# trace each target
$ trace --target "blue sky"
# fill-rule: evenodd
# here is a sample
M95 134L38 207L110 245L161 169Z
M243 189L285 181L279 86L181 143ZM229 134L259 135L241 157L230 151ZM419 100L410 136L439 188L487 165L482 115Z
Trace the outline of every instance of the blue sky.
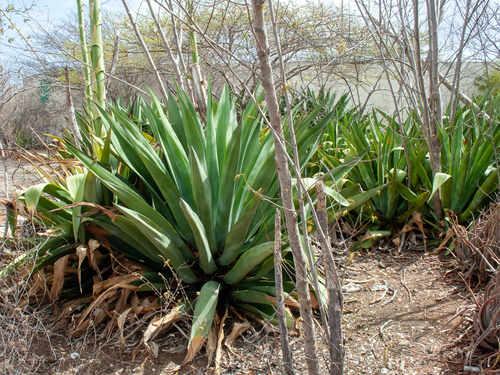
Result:
M65 17L66 15L70 15L72 11L76 10L76 0L71 1L51 0L36 0L37 5L42 11L45 18L47 15L52 19L56 19ZM116 11L123 11L123 5L121 0L101 0L101 8ZM141 4L141 0L127 0L132 9L137 10ZM88 10L88 1L83 0L84 5Z
M28 38L34 27L38 23L45 27L50 23L76 15L76 9L77 5L76 0L4 0L0 0L0 7L5 10L10 3L17 9L32 8L28 13L31 21L25 22L26 16L24 15L9 13L8 14L24 36ZM10 25L9 21L2 16L2 20L5 32L1 37L1 59L3 64L13 61L18 53L19 49L27 48L26 44L16 31L8 27ZM123 5L121 0L101 0L101 6L103 10L108 10L118 12L124 11ZM148 6L141 0L127 0L132 10L137 11L139 8L144 9ZM84 15L88 15L88 0L81 0L84 4Z

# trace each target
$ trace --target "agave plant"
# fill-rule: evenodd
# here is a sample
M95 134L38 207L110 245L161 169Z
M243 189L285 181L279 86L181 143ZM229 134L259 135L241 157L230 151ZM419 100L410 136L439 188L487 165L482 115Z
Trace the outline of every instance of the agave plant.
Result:
M444 182L441 191L441 197L444 210L449 209L455 214L459 215L462 221L471 219L473 214L477 212L487 203L494 192L498 190L498 167L495 161L495 154L498 154L500 147L500 124L497 113L490 113L491 117L488 121L486 116L479 116L474 107L470 108L464 107L458 109L454 124L449 124L443 128L441 136L442 140L442 161L444 173L438 176ZM490 103L492 108L497 108L500 98L497 98L494 103Z
M403 145L403 139L400 133L401 128L394 118L383 113L379 112L386 121L382 123L375 110L371 115L361 119L354 116L340 124L341 133L347 145L346 155L366 155L349 174L349 179L360 186L366 191L371 191L378 188L381 192L372 198L370 204L366 204L363 210L368 219L377 224L403 222L411 216L413 212L422 208L429 196L429 191L419 191L419 184L417 172L413 168L412 176L408 176L408 165L413 163L407 161ZM415 134L415 129L410 118L405 121L402 127L405 134ZM408 147L411 158L417 158L412 148Z
M108 111L99 108L106 138L95 137L90 131L83 136L84 151L80 151L68 140L64 141L64 158L75 156L82 165L72 167L70 174L56 179L48 175L46 183L29 188L20 197L27 210L34 215L34 220L58 233L41 246L33 247L36 260L30 267L35 272L62 259L77 271L54 290L78 292L96 285L91 276L99 276L109 271L116 254L123 254L137 262L138 273L149 281L145 284L134 278L132 288L160 288L162 279L193 285L191 299L196 299L188 358L192 358L207 337L220 296L237 306L268 319L274 315L275 297L273 262L275 202L279 196L274 157L274 145L271 133L263 128L259 112L253 103L248 105L241 115L238 123L236 110L228 91L224 89L218 105L209 99L205 127L185 94L180 93L177 101L170 95L168 114L154 95L152 105L139 101L133 108L108 104ZM319 107L312 112L298 116L295 130L303 166L317 148L321 133L331 118L331 114L314 123ZM282 250L284 260L293 266L286 244ZM293 292L293 280L289 278L285 283L285 293ZM93 242L99 242L101 252L94 256ZM80 117L80 124L88 129L85 119ZM288 303L297 305L291 297ZM289 315L288 324L293 322Z

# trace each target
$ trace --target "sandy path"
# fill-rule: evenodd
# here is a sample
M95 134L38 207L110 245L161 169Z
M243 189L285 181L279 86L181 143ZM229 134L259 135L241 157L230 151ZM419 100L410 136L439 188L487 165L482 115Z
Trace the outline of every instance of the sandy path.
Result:
M22 158L11 155L5 159L0 158L0 198L10 198L14 192L18 189L26 188L34 184L41 182L40 177L34 172L33 167L29 162ZM2 204L0 206L0 223L4 221L5 217L5 210Z

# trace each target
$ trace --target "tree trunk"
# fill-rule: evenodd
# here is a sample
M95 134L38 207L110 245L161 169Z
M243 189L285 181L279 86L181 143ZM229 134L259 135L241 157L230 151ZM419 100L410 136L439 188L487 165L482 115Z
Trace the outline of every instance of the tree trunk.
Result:
M273 129L276 154L275 159L280 185L282 203L285 212L286 226L288 232L290 246L293 254L297 283L297 290L301 314L303 321L306 361L308 366L309 374L320 375L320 368L317 356L317 350L314 321L312 314L308 279L307 266L302 247L298 226L297 216L293 202L292 191L292 180L285 153L286 147L280 147L279 143L284 143L284 137L281 125L280 113L274 85L272 70L270 60L270 55L264 21L263 8L266 3L262 0L252 0L253 14L253 25L256 41L257 53L259 61L264 91L271 125Z
M144 52L153 71L160 89L160 91L165 101L165 105L168 109L168 96L165 89L164 85L158 70L150 53L144 41L135 21L130 10L130 8L126 0L122 0L124 6L129 19L137 38Z
M283 356L283 364L285 375L294 375L292 354L288 340L288 332L286 324L286 316L283 286L282 272L281 241L281 217L279 209L276 209L275 224L275 241L274 258L275 280L276 296L277 316L279 325L280 339Z
M430 116L429 126L430 136L428 142L431 167L434 176L441 171L441 146L438 135L438 127L442 127L442 118L441 97L439 87L438 32L437 14L435 0L428 0L427 4L428 6L429 42L429 52L430 56L429 73L429 86ZM443 219L444 215L440 196L439 192L432 197L435 212L440 220Z
M119 56L119 54L120 34L118 29L115 30L113 52L111 65L110 67L109 74L106 80L106 87L105 85L106 92L108 91L111 80L115 70L116 70L117 65Z
M343 375L344 356L342 330L343 297L338 277L335 271L335 265L331 256L325 253L331 249L324 246L323 251L325 263L325 277L329 300L328 311L329 334L330 340L329 344L330 358L330 375ZM318 199L317 204L317 215L319 223L324 235L329 240L328 225L328 219L326 205L326 196L324 190L324 186L322 180L316 184L316 190Z
M87 47L86 40L85 30L83 18L83 4L81 0L77 0L78 14L79 35L80 39L80 45L82 56L83 67L84 71L85 91L85 97L87 105L90 111L92 105L92 89L91 85L92 81L89 63L89 55Z
M92 94L94 103L99 106L104 108L106 99L104 65L102 31L102 24L100 0L90 0L89 3L90 27L91 31L91 44L90 57L92 65L92 73L91 77L92 81ZM96 106L93 106L94 120L94 132L97 137L101 137L102 131L102 118Z
M4 170L4 175L5 193L7 199L9 196L8 169L6 159L6 155L4 151L3 145L0 138L0 156L2 159L3 166ZM5 205L5 224L2 243L0 247L0 255L3 254L3 249L6 242L8 232L9 224L9 211L7 207Z
M203 78L199 62L199 58L197 44L197 40L195 32L192 30L190 30L189 34L191 57L191 67L192 86L196 103L197 103L199 113L205 119L207 109L206 84ZM193 20L194 14L192 5L192 1L188 1L189 23L191 25L193 25Z
M179 62L174 56L169 43L162 28L151 4L151 0L146 0L152 17L155 23L157 29L160 35L169 57L176 77L177 83L182 90L184 90L184 79L179 67ZM173 25L174 30L176 25Z
M75 113L74 107L71 95L70 80L69 69L67 64L65 68L66 90L66 102L68 113L68 118L71 131L74 137L75 142L75 146L80 150L80 143L81 137L78 126L76 122Z

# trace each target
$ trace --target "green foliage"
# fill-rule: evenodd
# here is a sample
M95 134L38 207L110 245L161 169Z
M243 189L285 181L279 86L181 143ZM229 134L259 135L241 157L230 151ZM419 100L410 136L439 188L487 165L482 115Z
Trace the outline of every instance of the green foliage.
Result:
M13 129L13 135L15 142L16 145L24 149L29 149L34 147L38 145L37 141L34 137L31 131L29 131L24 128Z
M54 85L52 84L52 80L47 75L40 80L38 90L39 99L43 106L49 104L51 95L56 89Z
M34 251L36 271L67 255L75 254L79 246L96 239L114 252L123 254L161 273L167 279L176 278L200 291L198 301L210 300L213 307L218 303L213 290L219 290L226 303L235 298L254 311L259 311L267 318L275 305L273 262L275 201L279 199L279 186L275 167L273 138L271 132L263 132L263 121L256 106L251 102L239 117L226 87L218 104L209 99L205 128L185 93L179 93L177 100L170 96L168 114L154 95L151 105L142 100L129 107L120 102L108 105L109 112L99 107L103 126L108 136L104 139L95 138L86 119L80 115L78 121L82 129L83 151L78 150L68 137L64 142L65 149L60 151L64 158L76 157L84 167L73 167L71 176L58 181L47 175L45 183L31 187L21 194L20 199L39 224L58 231L63 242L54 240ZM301 153L301 161L304 166L318 146L320 136L332 116L315 121L319 107L311 113L295 112L295 131ZM203 327L212 319L215 307L206 309L197 302L195 310L196 319L192 336L193 345L199 345L198 326ZM79 292L76 272L64 281L62 293ZM109 268L111 258L102 256L98 269ZM282 258L293 268L290 253L285 247ZM89 277L95 269L83 266L81 272ZM289 276L285 292L291 293L294 287ZM258 291L260 298L254 302L250 297ZM83 289L92 287L89 283Z
M491 71L486 71L475 79L474 84L481 92L489 95L496 96L500 93L500 71L496 69Z
M143 276L159 289L162 279L177 280L190 285L188 299L197 299L188 355L194 355L204 342L218 303L231 303L270 320L275 307L275 297L273 265L275 202L279 202L279 186L275 167L273 138L255 105L251 103L239 113L226 87L217 104L209 91L205 127L185 93L180 92L177 99L170 95L168 114L154 94L151 105L142 99L126 104L120 100L104 109L98 106L104 137L96 137L89 117L76 116L82 135L82 151L75 147L69 134L61 142L65 147L59 151L62 159L77 158L81 164L72 166L68 174L57 179L40 170L46 181L21 192L20 199L34 222L58 234L41 245L32 247L29 253L3 271L3 275L31 260L34 273L67 255L74 256L80 246L96 240L105 245L111 253L124 255L144 265ZM396 118L377 110L361 118L355 109L347 109L347 95L336 101L333 96L305 91L306 100L294 100L292 114L304 184L315 202L315 183L322 178L329 199L330 220L342 215L360 216L373 225L367 234L373 239L391 236L391 226L401 226L417 211L429 220L434 218L430 197L439 191L445 207L465 220L485 204L498 189L495 155L500 145L499 115L490 111L491 123L468 108L459 108L453 124L445 123L441 131L443 173L432 176L427 147L422 137L415 113L408 113L401 125ZM65 279L61 293L66 295L88 290L92 287L92 275L111 268L112 256L103 254L97 264L82 267ZM282 250L284 262L293 269L292 258L286 243ZM285 293L293 292L293 276L286 275ZM290 134L288 119L283 116L285 138ZM79 283L78 275L85 275L85 283ZM301 217L313 231L308 217ZM141 285L142 291L152 287Z
M484 116L480 116L474 108L461 107L457 112L454 123L445 125L441 133L442 145L441 159L442 157L443 170L449 178L444 184L441 190L441 196L444 209L448 209L458 215L464 220L470 220L473 214L478 212L485 205L498 189L498 170L495 160L495 152L497 155L500 145L500 119L497 111L489 111L490 121ZM497 108L500 103L500 97L496 97L487 106L491 108ZM484 102L478 102L480 110L487 110Z
M461 222L468 220L490 201L498 190L498 171L495 158L500 146L500 121L497 109L500 97L487 102L475 100L479 110L459 106L453 125L445 121L439 135L442 146L442 173L433 176L430 166L428 147L422 137L418 117L414 112L400 114L406 120L400 125L396 115L390 116L378 110L360 118L355 110L336 111L337 115L327 127L317 154L312 159L306 171L310 174L323 173L328 176L343 162L363 155L362 159L340 177L344 182L344 191L339 191L345 199L349 199L348 189L356 190L357 185L364 192L379 190L354 212L362 215L366 221L379 225L399 225L409 219L416 210L433 222L437 221L431 201L432 194L440 194L444 209L460 217ZM343 109L342 99L334 106ZM481 111L487 112L489 117L480 115Z

